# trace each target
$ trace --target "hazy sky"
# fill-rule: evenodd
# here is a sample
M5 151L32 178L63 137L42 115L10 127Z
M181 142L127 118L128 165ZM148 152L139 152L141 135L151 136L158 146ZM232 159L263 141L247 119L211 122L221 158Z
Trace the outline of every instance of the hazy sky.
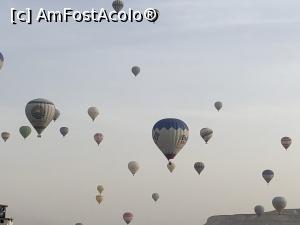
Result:
M81 23L14 25L10 24L10 7L57 10L67 7L82 10L105 7L110 10L112 1L48 1L0 0L0 50L5 58L5 64L0 73L0 131L8 131L13 134L7 143L0 142L2 169L0 192L0 202L9 205L8 215L15 217L15 225L66 225L81 222L85 225L111 225L124 224L122 214L126 211L132 211L135 215L132 225L166 224L179 225L203 225L209 216L217 214L251 213L255 204L263 204L267 210L272 210L271 199L279 194L286 197L289 208L299 208L300 142L299 116L300 50L300 3L296 0L256 0L246 1L234 0L136 1L125 0L125 8L142 9L152 7L160 9L160 19L155 23ZM173 117L183 119L190 128L190 137L187 144L174 161L178 167L171 175L166 167L167 162L152 140L151 131L155 122L166 117ZM58 121L49 125L42 138L37 140L35 131L25 142L18 132L19 127L28 124L24 109L27 102L39 96L53 101L62 114ZM211 127L214 131L214 137L206 146L198 133L202 127ZM94 124L87 115L87 108L94 105L99 107L101 114ZM265 169L273 169L276 175L270 185L266 185L260 174ZM99 183L105 187L103 202L99 207L95 201L96 187ZM137 160L142 167L133 178L127 168L127 162ZM280 144L280 138L285 135L293 137L293 143L287 153ZM207 167L199 177L193 168L194 161L203 161ZM93 139L95 132L104 133L104 140L99 149ZM212 106L217 99L225 103L222 112L217 112ZM60 126L69 126L70 132L64 140L59 133ZM132 65L139 65L142 72L135 78L130 72ZM160 199L155 205L151 198L152 192L160 192Z

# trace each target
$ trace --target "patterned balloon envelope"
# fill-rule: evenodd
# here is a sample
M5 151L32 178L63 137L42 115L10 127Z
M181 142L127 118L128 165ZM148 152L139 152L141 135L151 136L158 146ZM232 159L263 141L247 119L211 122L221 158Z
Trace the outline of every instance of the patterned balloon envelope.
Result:
M181 150L187 142L189 135L189 129L185 122L181 120L172 118L166 118L168 119L163 119L157 122L154 126L152 130L152 136L155 143L168 160L175 158L175 157Z

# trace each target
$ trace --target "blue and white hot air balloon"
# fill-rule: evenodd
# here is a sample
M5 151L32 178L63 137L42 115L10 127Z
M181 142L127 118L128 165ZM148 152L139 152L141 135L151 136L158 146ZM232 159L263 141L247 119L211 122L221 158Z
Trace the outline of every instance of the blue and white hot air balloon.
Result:
M188 139L189 133L189 129L187 125L182 120L171 118L167 118L159 121L155 124L152 130L152 136L155 143L168 160L175 158L175 157L184 146L186 143Z
M1 53L0 51L0 71L3 66L4 62L4 57Z

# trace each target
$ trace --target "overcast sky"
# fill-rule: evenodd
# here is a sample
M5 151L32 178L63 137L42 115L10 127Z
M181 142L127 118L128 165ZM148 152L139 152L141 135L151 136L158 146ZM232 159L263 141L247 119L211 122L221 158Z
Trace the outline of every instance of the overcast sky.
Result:
M78 23L15 25L10 24L10 8L23 8L58 10L68 7L80 10L103 7L111 10L111 1L48 1L0 0L0 49L6 60L0 75L0 131L9 131L12 135L6 143L0 143L2 170L0 193L0 202L9 205L8 216L15 217L15 225L66 225L81 222L85 225L109 225L124 224L122 215L126 210L134 213L133 225L165 224L180 225L202 225L209 216L218 214L252 213L254 205L261 204L268 210L272 210L271 198L280 195L285 196L288 202L288 208L299 208L300 142L299 116L300 50L300 2L296 0L221 0L125 1L125 8L141 10L151 7L160 9L160 19L155 23ZM190 137L187 144L174 161L177 166L172 175L166 168L167 161L152 141L151 131L154 124L164 117L174 117L184 120L190 128ZM32 99L41 97L51 100L61 112L58 122L50 124L43 134L43 138L37 140L35 131L25 142L18 132L20 126L29 124L24 112L25 105ZM206 146L198 133L203 126L214 129L214 136ZM101 114L93 124L86 112L89 106L98 106ZM266 185L260 174L265 169L273 169L275 176L270 185ZM103 203L99 206L95 201L96 187L99 183L105 187ZM141 168L133 178L127 168L127 163L132 160L139 161ZM280 144L280 138L286 135L293 138L293 143L287 153ZM204 161L206 168L200 176L192 169L195 161ZM104 139L99 148L92 139L95 132L104 133ZM64 140L59 133L60 126L68 126L71 130ZM141 74L135 78L131 73L132 65L140 65ZM219 114L212 105L220 99L225 105ZM153 192L161 193L159 200L155 205L151 198Z

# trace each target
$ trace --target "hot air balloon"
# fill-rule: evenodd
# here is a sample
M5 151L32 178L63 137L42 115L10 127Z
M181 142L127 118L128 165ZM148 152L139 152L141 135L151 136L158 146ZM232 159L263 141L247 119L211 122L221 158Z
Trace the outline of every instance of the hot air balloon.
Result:
M274 176L274 172L271 170L264 170L262 173L262 175L265 181L268 183L272 180Z
M97 133L94 135L94 139L95 141L98 145L99 147L99 145L102 141L104 136L103 135L102 133Z
M199 175L200 175L200 174L203 170L205 166L204 167L204 163L200 162L196 162L194 165L194 169L196 170Z
M99 205L103 200L103 196L99 195L97 195L96 197L96 201L98 202Z
M289 137L282 137L281 139L281 143L283 147L287 150L291 144L292 143L292 139Z
M258 206L255 206L254 210L257 216L259 217L263 215L264 213L264 207L260 205L256 205Z
M53 119L54 122L58 119L60 115L60 112L56 107L55 112Z
M67 127L61 127L60 130L60 132L64 138L68 133L69 131L69 128Z
M9 138L10 136L10 133L8 132L3 132L2 131L1 136L5 143Z
M172 173L176 167L176 166L173 162L169 161L169 163L167 165L168 170Z
M274 207L278 213L278 214L282 214L281 213L284 209L286 207L287 203L286 199L283 197L275 197L274 199L273 197L272 203Z
M132 72L136 77L140 72L140 67L136 66L133 66L132 68Z
M114 0L112 4L112 6L117 13L118 13L123 9L124 5L124 4L122 0Z
M22 135L25 140L31 133L31 128L28 126L21 126L19 129L20 134Z
M210 139L211 139L213 132L213 130L209 128L204 128L200 130L200 136L202 137L206 144L207 144Z
M219 110L220 112L220 108L221 109L223 105L222 102L218 101L217 102L216 101L214 105L218 112Z
M25 112L28 119L37 132L38 133L38 137L41 137L41 134L43 131L49 124L52 121L55 114L55 108L54 104L50 101L45 99L36 99L31 101L26 105Z
M126 223L127 224L128 224L132 221L133 217L133 214L130 212L126 212L123 214L123 218Z
M128 168L133 175L134 176L139 169L139 165L136 161L132 161L128 163Z
M153 193L152 195L152 199L156 202L159 198L159 194L157 193Z
M81 223L77 223L74 225L84 225Z
M88 109L88 113L92 120L94 121L99 114L99 110L95 107L91 107Z
M2 69L4 62L4 57L0 51L0 71Z
M98 185L97 188L97 190L99 193L100 194L103 192L104 188L102 185Z
M157 122L154 126L152 130L152 136L155 143L168 160L175 158L175 157L184 146L186 143L188 139L189 133L189 129L185 123L182 120L170 118L166 118L168 119L163 119Z

